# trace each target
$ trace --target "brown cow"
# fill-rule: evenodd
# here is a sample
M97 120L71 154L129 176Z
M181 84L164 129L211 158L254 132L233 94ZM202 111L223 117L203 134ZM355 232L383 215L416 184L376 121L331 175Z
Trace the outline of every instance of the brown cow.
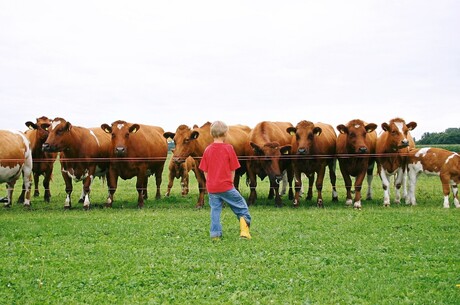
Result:
M36 124L28 120L25 124L29 129L24 133L30 142L30 146L32 151L33 160L33 164L34 196L38 197L40 193L39 190L39 179L40 175L44 176L43 184L44 190L44 201L49 203L51 195L50 188L50 183L52 176L54 164L57 157L57 153L47 153L42 150L42 146L48 136L48 131L42 128L42 124L50 124L51 120L44 116L36 119ZM18 201L23 203L25 191L23 187L23 190Z
M167 143L163 136L164 131L161 127L129 123L125 121L120 120L113 122L111 126L102 123L101 127L107 134L111 134L112 139L111 144L111 159L116 158L110 162L109 175L109 196L107 200L106 206L111 208L113 201L113 196L117 188L118 176L125 180L137 177L136 187L138 194L138 207L142 208L147 197L148 176L155 175L156 185L156 199L161 198L160 190L162 179L162 174L168 150Z
M332 188L332 201L338 201L338 195L336 189L336 172L335 174L336 162L335 156L336 150L336 141L337 137L333 127L330 125L319 122L315 124L309 121L300 121L295 127L289 127L287 130L288 133L295 135L292 140L292 153L297 155L292 161L295 178L295 187L294 206L298 206L301 186L301 174L304 173L312 183L316 172L317 176L316 181L316 186L318 193L317 203L318 207L323 207L322 190L326 167L328 165ZM312 195L311 184L308 191L307 200L311 199Z
M376 159L378 167L378 173L381 179L384 192L384 206L390 206L390 177L395 175L395 203L399 204L401 199L400 190L401 186L403 186L403 197L407 196L405 179L406 171L407 157L406 155L411 148L415 148L415 143L410 133L418 124L414 122L406 123L402 118L395 118L386 123L386 122L381 125L383 132L378 136L376 144Z
M416 205L415 190L416 184L418 177L421 173L432 175L438 175L441 181L444 197L443 208L449 208L450 204L449 202L450 188L452 188L454 199L454 204L456 208L460 208L460 205L458 197L458 184L460 184L460 155L456 153L443 149L437 148L429 148L414 149L409 152L408 160L409 191L407 203L409 204Z
M180 125L177 129L175 133L169 132L164 133L164 138L170 138L174 140L175 146L173 157L174 162L180 163L184 162L188 156L192 156L196 162L196 167L198 168L204 151L207 146L213 142L213 139L210 133L211 122L207 122L203 126L191 128L185 125ZM245 161L245 157L249 149L248 142L250 129L248 126L240 125L231 125L227 134L226 142L232 145L238 157L241 167L235 172L234 186L238 189L240 177L246 172ZM196 206L197 208L201 208L204 204L204 197L206 190L206 181L203 173L199 170L196 171L196 176L199 187L199 197Z
M188 156L185 162L181 163L175 162L171 157L169 164L169 179L167 191L165 195L167 197L169 196L172 187L174 183L174 179L180 179L181 188L181 192L182 196L186 196L189 191L189 172L192 171L196 174L196 170L197 170L196 166L195 161L192 156Z
M45 152L60 152L61 172L66 185L66 198L64 208L71 209L71 194L73 190L72 180L79 181L83 181L83 191L81 196L79 202L83 202L83 206L86 210L90 208L90 201L89 197L91 185L95 177L99 177L106 176L108 169L108 161L110 146L110 136L108 135L99 128L87 128L74 126L63 118L58 117L52 120L50 124L43 124L42 127L49 130L48 138L42 146Z
M24 206L29 207L31 203L30 202L31 177L32 171L32 153L30 147L29 142L23 133L4 130L0 130L0 183L7 183L7 194L6 201L4 205L6 207L10 207L12 202L12 196L15 183L22 173L25 191Z
M349 121L346 125L341 124L336 127L340 133L337 139L336 149L341 172L343 176L347 193L346 205L350 205L354 203L354 208L361 209L361 187L367 171L367 178L368 186L367 199L372 199L372 175L374 164L374 160L370 155L375 154L376 137L377 137L375 130L378 126L372 122L368 124L358 119ZM352 180L350 176L355 177L355 195L353 201L351 194Z
M249 157L247 163L248 176L250 185L250 195L248 199L248 204L254 204L257 198L256 188L257 184L257 175L263 180L268 175L270 183L269 199L275 198L275 203L277 207L282 206L282 201L279 192L279 185L283 178L283 172L286 171L289 185L289 198L293 199L292 183L293 175L291 160L285 156L291 153L291 145L293 136L285 132L289 128L294 126L290 123L286 122L275 122L263 121L256 125L250 134L250 144L252 148L249 152Z

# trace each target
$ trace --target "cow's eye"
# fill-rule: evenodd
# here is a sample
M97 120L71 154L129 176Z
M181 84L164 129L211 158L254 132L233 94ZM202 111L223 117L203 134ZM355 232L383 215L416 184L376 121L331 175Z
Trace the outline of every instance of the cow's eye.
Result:
M115 137L115 134L112 133L111 136L112 139L115 139L116 135Z
M126 133L125 136L125 138L129 138L129 133Z

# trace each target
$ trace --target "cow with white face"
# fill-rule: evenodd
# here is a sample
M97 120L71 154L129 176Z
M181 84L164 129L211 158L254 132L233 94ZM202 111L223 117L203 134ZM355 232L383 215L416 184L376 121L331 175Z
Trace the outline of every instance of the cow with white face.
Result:
M361 209L361 190L363 181L367 173L368 190L367 195L367 199L372 199L372 185L374 161L372 155L375 154L376 132L377 125L373 123L366 123L360 119L349 121L346 125L342 124L338 125L337 129L340 133L337 139L337 144L336 149L341 172L344 179L347 194L346 205L353 205L357 209ZM351 176L355 177L355 195L353 200L351 191L352 183Z
M381 179L384 192L384 199L383 203L386 207L390 205L390 180L391 176L395 176L395 203L399 204L401 199L400 190L401 186L403 186L403 197L406 197L406 184L405 182L407 158L407 154L409 150L415 148L415 144L410 132L412 130L416 128L417 123L413 122L407 123L401 118L395 118L386 123L386 122L381 125L383 131L377 139L376 146L378 173Z
M454 200L454 204L456 208L460 208L460 205L458 197L458 185L460 182L460 155L456 153L443 149L437 148L427 148L415 149L410 151L408 158L409 191L407 203L409 204L416 205L415 191L417 179L422 172L429 175L438 175L441 181L444 197L443 207L448 209L450 205L449 201L450 189L452 189Z

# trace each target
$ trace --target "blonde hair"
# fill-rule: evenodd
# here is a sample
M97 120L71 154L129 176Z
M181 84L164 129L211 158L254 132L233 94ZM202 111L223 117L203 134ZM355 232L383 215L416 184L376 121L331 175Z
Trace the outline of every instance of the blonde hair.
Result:
M216 121L211 124L210 131L213 138L218 138L223 136L227 133L228 129L228 127L224 122L220 121Z

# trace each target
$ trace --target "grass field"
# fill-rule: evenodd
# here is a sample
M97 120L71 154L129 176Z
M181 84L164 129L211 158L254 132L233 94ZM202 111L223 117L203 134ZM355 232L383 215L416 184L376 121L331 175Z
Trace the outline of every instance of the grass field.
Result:
M77 203L82 183L75 184L73 210L63 211L65 195L59 164L55 165L51 204L44 203L42 198L34 198L32 210L25 210L15 203L11 209L0 209L0 304L460 304L460 240L460 209L442 209L443 198L439 177L421 177L417 189L418 206L392 205L388 208L382 207L382 192L378 175L374 180L375 200L364 202L361 212L344 205L345 192L341 178L338 183L340 203L331 203L329 180L325 182L325 209L318 209L314 203L302 200L300 208L292 208L288 199L284 196L285 208L275 208L273 202L266 199L268 191L266 179L259 184L257 205L250 207L253 223L251 229L253 240L240 240L238 222L228 207L222 214L224 238L215 244L209 240L209 206L199 211L194 208L197 197L196 183L192 173L192 192L182 199L177 179L171 197L158 200L149 197L143 210L137 210L137 194L134 187L135 180L120 181L112 210L101 208L107 194L105 184L97 179L92 189L93 209L83 212L82 205ZM243 184L240 190L247 199L248 188ZM162 190L164 195L167 184L165 169ZM150 179L149 189L152 195L154 180ZM17 185L15 199L20 194Z

